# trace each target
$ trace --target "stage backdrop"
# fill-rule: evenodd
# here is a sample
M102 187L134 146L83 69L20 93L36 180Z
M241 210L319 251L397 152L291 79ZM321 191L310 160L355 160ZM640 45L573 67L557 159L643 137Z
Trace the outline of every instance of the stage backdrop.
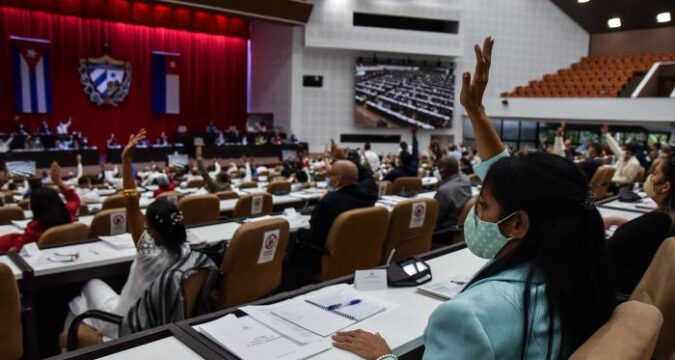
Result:
M233 125L243 128L246 116L247 57L248 30L244 20L234 19L230 22L236 24L233 36L218 35L119 22L39 11L0 6L0 105L0 132L8 132L14 128L15 96L13 88L10 35L51 40L52 77L54 106L51 115L19 115L31 132L45 118L54 130L59 120L72 116L74 121L70 131L82 131L92 143L102 146L110 133L115 133L121 142L126 142L126 138L131 132L143 127L147 129L153 142L161 131L166 131L171 138L179 125L186 125L189 131L202 131L211 120L221 127ZM132 63L132 81L129 93L123 103L117 107L96 105L88 99L80 82L78 68L80 58L98 57L103 54L105 44L109 45L109 56ZM153 51L179 52L181 59L180 90L180 115L159 115L152 112L151 65ZM191 16L222 23L224 16L202 13Z

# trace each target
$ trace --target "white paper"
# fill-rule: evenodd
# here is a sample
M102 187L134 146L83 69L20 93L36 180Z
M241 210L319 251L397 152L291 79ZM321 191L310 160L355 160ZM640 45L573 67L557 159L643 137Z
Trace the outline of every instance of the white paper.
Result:
M261 249L259 254L258 263L259 264L270 262L274 259L279 241L280 229L274 229L276 230L267 231L264 233L262 241Z
M325 341L313 342L306 345L301 345L265 326L248 315L238 319L234 314L230 314L211 322L194 326L195 329L233 353L238 357L245 360L260 360L264 359L283 360L299 360L308 358L331 348L331 344Z
M323 337L327 337L334 333L343 329L355 323L355 321L330 311L325 310L318 306L309 303L305 301L299 300L300 301L290 303L287 305L273 311L273 314L277 315L303 328Z
M26 229L27 225L33 220L14 220L10 222L21 230Z
M467 285L470 279L451 279L439 282L428 284L423 285L417 288L418 291L424 293L433 295L447 300L451 299L461 292L463 288Z
M114 248L119 250L126 249L131 249L135 248L135 246L132 235L129 233L123 233L118 235L106 236L100 236L99 239L108 245Z
M41 251L35 242L31 242L33 243L28 243L23 246L22 249L22 253L21 255L25 257L36 257L40 255L40 251Z
M251 207L251 214L254 215L259 214L262 212L263 204L263 196L261 195L257 195L252 198Z
M110 229L111 235L116 235L125 233L127 230L126 213L125 211L121 211L110 214Z
M357 270L355 273L354 287L359 290L382 290L387 289L387 269L373 269L371 270Z
M424 224L426 213L426 202L418 202L412 204L412 208L410 221L409 226L410 229L422 227Z
M282 334L299 343L304 344L321 340L321 337L274 314L273 311L285 305L288 302L284 302L265 306L246 306L239 308L244 312L259 322L281 334Z

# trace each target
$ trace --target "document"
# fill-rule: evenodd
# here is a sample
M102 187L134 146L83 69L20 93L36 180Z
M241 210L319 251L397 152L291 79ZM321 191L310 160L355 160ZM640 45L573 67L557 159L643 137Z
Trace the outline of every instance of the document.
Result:
M439 282L432 283L423 285L417 288L417 291L428 295L432 295L446 300L450 300L463 290L465 286L469 283L470 279L461 278L461 279L451 279Z
M230 314L210 322L194 326L193 328L231 352L242 360L257 360L262 359L285 360L300 360L309 358L317 354L328 350L332 347L330 342L324 341L313 342L303 345L295 342L289 338L278 333L249 316L238 318L234 314Z
M299 343L305 344L323 339L319 336L272 313L277 309L286 305L289 301L280 303L264 306L253 306L253 305L241 307L240 309L254 319L263 324Z
M131 249L135 248L135 244L132 235L129 233L123 233L123 234L108 236L100 236L99 239L105 243L113 248L118 250L127 249Z

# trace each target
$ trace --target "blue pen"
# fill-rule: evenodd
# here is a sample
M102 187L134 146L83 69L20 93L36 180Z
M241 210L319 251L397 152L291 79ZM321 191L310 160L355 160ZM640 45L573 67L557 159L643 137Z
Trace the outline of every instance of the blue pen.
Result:
M361 301L361 299L356 299L340 304L329 305L327 308L327 310L334 310L342 307L359 304Z

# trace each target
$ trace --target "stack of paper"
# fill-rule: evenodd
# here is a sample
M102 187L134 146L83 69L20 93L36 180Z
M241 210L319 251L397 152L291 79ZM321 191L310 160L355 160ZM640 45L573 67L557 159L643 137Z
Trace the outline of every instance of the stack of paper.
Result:
M11 221L11 223L20 229L26 229L27 225L32 221L30 220L15 220Z
M463 290L470 280L471 279L450 279L444 281L427 284L421 286L417 288L418 291L425 294L434 296L439 297L446 300L450 300Z

